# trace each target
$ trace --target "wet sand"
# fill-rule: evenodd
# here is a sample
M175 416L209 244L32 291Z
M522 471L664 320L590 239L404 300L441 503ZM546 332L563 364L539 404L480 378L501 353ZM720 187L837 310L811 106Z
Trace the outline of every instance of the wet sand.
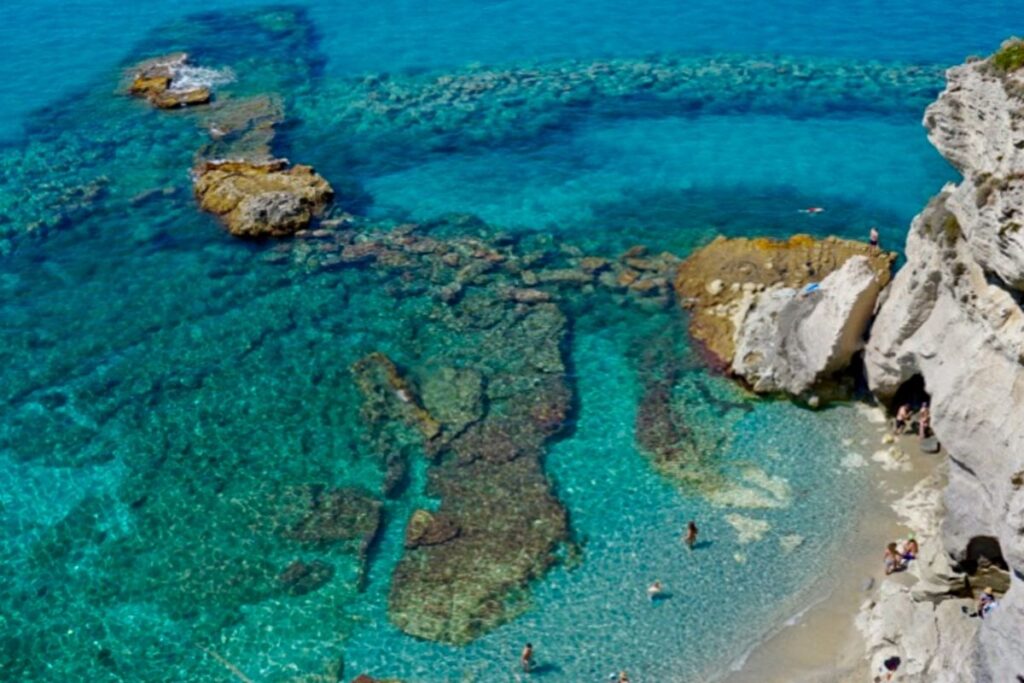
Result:
M910 471L886 471L882 464L871 459L871 454L890 447L881 442L889 427L879 421L881 411L864 411L873 421L865 430L870 443L856 448L865 453L870 474L869 483L879 504L866 506L854 529L843 531L850 534L846 552L840 553L831 569L804 592L805 608L794 610L794 615L745 657L734 664L734 670L722 679L722 683L864 683L870 680L869 663L866 657L864 641L854 624L863 602L871 597L884 575L882 556L886 542L906 537L908 531L892 508L892 503L910 491L917 483L934 473L945 471L945 453L922 454L916 436L901 436L895 445L909 456ZM896 580L911 582L913 577L901 573Z

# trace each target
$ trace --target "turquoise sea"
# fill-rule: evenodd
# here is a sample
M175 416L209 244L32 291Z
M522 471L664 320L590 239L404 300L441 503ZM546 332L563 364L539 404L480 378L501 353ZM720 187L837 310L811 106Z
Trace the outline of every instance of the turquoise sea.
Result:
M284 243L239 241L195 207L188 170L210 137L201 112L159 112L122 94L124 69L148 57L183 49L222 80L218 98L268 97L282 113L271 145L275 153L316 167L338 192L332 216L351 213L360 231L388 231L410 222L450 245L499 245L543 266L586 255L615 258L637 243L682 257L718 234L785 236L796 232L862 238L877 224L885 245L898 250L913 214L955 173L928 144L919 120L950 65L993 49L1014 30L1015 3L781 1L576 3L531 0L273 4L212 0L169 3L43 0L0 4L0 570L0 679L14 681L347 681L362 673L414 682L523 680L517 661L524 642L534 643L540 681L597 682L622 669L638 681L712 681L804 603L802 592L835 557L862 504L866 474L840 466L850 451L867 452L861 419L852 405L814 412L783 402L757 400L706 368L687 342L682 311L579 288L562 294L543 321L492 297L504 282L470 291L455 306L439 300L435 284L366 265L337 269L319 257L334 246L300 238ZM461 508L463 539L489 528L488 554L516 547L534 526L526 489L538 482L566 526L549 567L506 581L467 645L414 638L394 615L395 582L411 570L404 534L412 512L504 496L503 511ZM566 424L532 455L543 469L514 482L462 477L446 458L430 461L422 442L367 408L357 362L383 352L413 387L490 425L492 416L517 439L516 400L562 400ZM694 449L720 497L654 470L636 434L653 395ZM327 533L351 521L322 507L344 497L380 511L380 529L365 545ZM445 586L488 574L485 561L448 569ZM697 519L704 542L688 553L679 535L687 520ZM297 561L314 568L298 585L284 578ZM670 596L652 604L644 589L657 578ZM391 464L408 468L399 485L388 487ZM478 397L469 407L446 378Z

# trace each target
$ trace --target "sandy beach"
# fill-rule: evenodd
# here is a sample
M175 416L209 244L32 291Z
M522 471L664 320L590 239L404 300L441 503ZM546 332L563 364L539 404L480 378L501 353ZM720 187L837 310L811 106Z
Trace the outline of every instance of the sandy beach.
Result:
M917 437L912 435L899 437L895 444L884 444L883 439L889 432L879 409L865 407L867 445L861 446L871 452L883 451L893 445L908 456L900 469L867 457L863 466L869 468L871 489L878 505L866 505L854 529L842 531L849 535L846 551L837 555L831 569L803 593L805 606L779 625L776 631L734 665L734 671L722 680L726 683L862 683L869 680L869 668L862 636L856 628L855 621L863 603L874 595L884 574L881 558L886 542L907 536L908 530L893 508L893 504L926 478L937 473L944 479L945 453L929 454L921 452ZM899 581L913 581L908 574L896 576Z

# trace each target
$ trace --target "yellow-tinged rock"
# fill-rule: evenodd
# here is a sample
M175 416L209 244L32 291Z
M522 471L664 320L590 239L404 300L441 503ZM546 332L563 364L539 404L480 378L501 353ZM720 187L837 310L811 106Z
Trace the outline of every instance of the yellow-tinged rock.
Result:
M286 160L276 159L267 162L254 162L234 160L204 162L195 172L194 191L202 209L218 216L233 235L244 237L288 236L308 226L313 217L320 215L334 195L331 186L309 166L301 165L290 166Z
M728 367L733 357L735 328L733 320L754 292L777 286L800 288L812 282L817 282L840 267L851 257L858 254L868 257L882 287L889 281L896 254L883 251L866 243L830 237L819 240L804 234L797 234L787 240L776 240L762 237L728 239L721 236L689 256L677 269L674 284L678 299L691 313L689 329L692 337L703 345L708 354L710 362L723 368ZM770 259L765 258L766 251L771 254Z
M145 97L154 107L168 109L198 105L210 102L212 95L208 87L200 85L192 87L176 87L176 81L188 63L188 56L184 53L175 53L142 62L135 67L131 83L128 88L130 94L140 97Z

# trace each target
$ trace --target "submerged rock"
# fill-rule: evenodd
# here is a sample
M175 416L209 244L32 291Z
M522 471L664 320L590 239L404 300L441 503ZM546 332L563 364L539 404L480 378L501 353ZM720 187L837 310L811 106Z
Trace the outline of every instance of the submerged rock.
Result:
M257 95L243 98L226 98L205 109L201 118L201 124L209 133L211 140L198 151L198 158L202 160L233 159L244 159L250 162L269 162L273 160L272 146L276 133L276 128L284 119L284 106L277 95Z
M736 354L737 335L749 310L766 289L782 287L799 289L811 283L819 283L855 255L863 256L881 288L888 283L895 254L881 251L867 244L833 237L817 240L805 235L797 235L785 241L719 237L705 247L696 251L679 265L674 282L675 290L681 304L690 311L690 335L707 350L711 363L723 368L732 367Z
M441 435L442 425L423 406L418 393L399 371L394 362L382 353L375 352L358 361L352 369L365 398L364 412L370 421L398 419L419 430L424 440L428 442Z
M277 578L289 594L297 596L313 592L329 582L335 573L332 566L319 560L315 560L308 564L299 560L292 562Z
M360 556L364 556L377 535L381 522L381 503L361 489L347 488L324 491L318 487L306 487L300 491L298 506L302 507L301 516L296 522L282 532L283 536L310 543L327 544L342 542L352 547Z
M430 337L445 340L433 362L420 371L424 405L442 422L440 436L416 428L424 451L435 454L428 471L426 494L441 501L437 511L416 510L406 526L405 552L394 571L389 598L389 616L398 628L416 637L458 644L466 643L518 614L524 608L528 582L542 575L556 560L555 549L569 536L565 510L553 493L541 463L546 441L561 429L571 408L572 394L563 377L564 363L561 355L566 333L565 315L552 302L525 306L507 301L504 286L496 283L470 293L447 306L441 306ZM421 424L409 402L394 403L394 389L388 389L374 414L378 423L371 429L382 432L388 422L411 426Z
M195 171L194 191L202 209L219 217L230 233L242 237L277 237L290 235L308 226L314 217L319 216L333 197L332 187L309 166L300 165L290 166L286 160L277 159L266 162L234 161L206 161Z
M457 523L450 517L440 514L435 514L426 510L418 509L413 512L407 525L405 539L405 547L409 549L429 545L440 545L453 539L459 535L460 529Z

